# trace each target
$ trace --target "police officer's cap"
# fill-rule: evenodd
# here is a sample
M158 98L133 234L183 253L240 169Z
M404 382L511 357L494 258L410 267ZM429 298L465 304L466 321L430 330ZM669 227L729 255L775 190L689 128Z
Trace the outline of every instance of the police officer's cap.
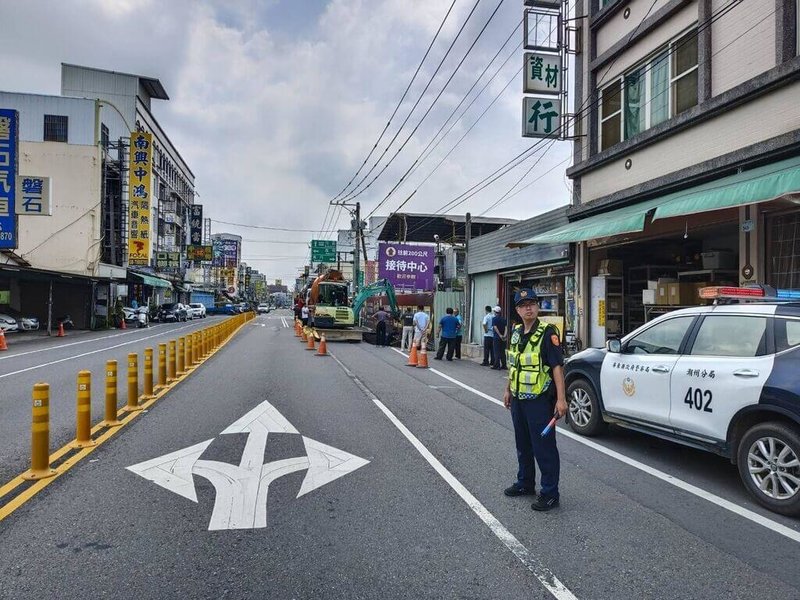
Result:
M523 302L528 301L532 301L538 303L539 300L536 292L529 288L522 288L515 293L515 298L514 302L516 307Z

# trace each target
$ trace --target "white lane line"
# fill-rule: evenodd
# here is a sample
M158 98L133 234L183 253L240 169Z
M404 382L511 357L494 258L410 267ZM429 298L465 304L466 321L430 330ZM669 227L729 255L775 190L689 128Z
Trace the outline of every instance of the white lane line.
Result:
M57 345L58 346L49 346L45 348L8 355L0 357L0 360L12 359L18 357L32 354L47 351L69 347L77 345L106 340L135 333L137 331L128 331L124 333L118 333L102 337L89 339L80 341Z
M182 327L177 328L150 336L139 338L119 344L72 356L29 367L0 375L0 379L27 372L41 368L64 362L90 355L114 349L142 341L167 335L191 327L191 325L187 325Z
M800 532L770 519L678 478L599 444L572 432L559 427L555 430L560 434L626 464L642 471L667 483L701 498L796 542L800 542ZM502 406L502 402L434 369L428 370L450 381L455 383L461 387L495 403ZM403 355L408 355L393 349Z
M331 355L340 366L354 381L358 386L376 405L444 480L465 502L469 507L490 529L494 534L525 566L557 600L577 600L575 595L537 558L475 497L379 399L336 357Z

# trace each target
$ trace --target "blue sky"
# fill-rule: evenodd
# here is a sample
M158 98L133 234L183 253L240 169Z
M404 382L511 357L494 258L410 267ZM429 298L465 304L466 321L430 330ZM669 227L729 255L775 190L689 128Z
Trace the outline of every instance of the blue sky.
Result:
M154 102L153 112L196 175L196 185L206 216L231 222L299 229L320 229L329 201L351 178L374 143L415 70L452 0L170 0L73 0L69 2L31 0L15 4L0 23L0 88L9 91L58 94L61 61L159 77L171 98L169 102ZM414 198L403 209L412 212L433 212L533 144L520 136L522 75L514 77L522 63L521 28L478 86L478 90L507 55L512 59L438 148L376 213L387 214L417 188ZM482 37L428 117L385 173L360 197L366 214L380 202L421 152L522 17L522 2L506 0ZM488 215L523 219L569 202L565 172L572 146L565 142L554 145L520 185L541 177L535 184L491 210ZM281 233L214 225L214 232L225 230L255 241L244 243L244 259L269 276L290 279L304 260L309 233ZM406 139L499 1L482 0L452 53L387 157ZM474 0L458 0L438 40L388 133L394 135L474 4ZM530 160L452 211L479 214L498 200L532 166ZM433 168L510 80L510 85L459 146L432 175ZM130 36L133 25L147 32L148 44L134 52L118 41Z

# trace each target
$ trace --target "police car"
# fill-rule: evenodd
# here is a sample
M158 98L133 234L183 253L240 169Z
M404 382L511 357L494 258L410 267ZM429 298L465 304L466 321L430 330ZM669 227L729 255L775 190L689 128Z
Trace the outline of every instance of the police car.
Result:
M754 288L716 287L702 288L700 296L714 300L714 304L673 311L647 323L620 340L608 341L606 349L587 349L570 357L565 367L569 409L566 421L575 432L589 436L599 434L610 423L723 455L736 464L745 487L759 503L776 512L800 516L800 293L763 287Z

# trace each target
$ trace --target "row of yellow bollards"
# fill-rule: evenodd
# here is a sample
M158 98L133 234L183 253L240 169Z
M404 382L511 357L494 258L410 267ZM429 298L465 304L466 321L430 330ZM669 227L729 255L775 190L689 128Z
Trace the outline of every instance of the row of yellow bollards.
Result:
M127 363L127 404L121 411L132 412L142 410L144 403L154 398L156 393L191 371L235 332L241 325L254 318L254 313L248 312L231 318L221 323L158 345L157 382L154 382L154 352L152 348L144 349L143 394L139 396L139 358L137 353L129 353ZM49 420L50 388L49 383L36 383L33 388L31 468L22 475L23 479L34 480L43 479L58 474L50 465ZM87 448L96 444L91 435L91 371L82 370L78 373L77 382L76 438L72 443L73 448ZM118 418L118 365L116 360L107 360L105 374L105 403L104 419L99 425L105 429L123 425Z

